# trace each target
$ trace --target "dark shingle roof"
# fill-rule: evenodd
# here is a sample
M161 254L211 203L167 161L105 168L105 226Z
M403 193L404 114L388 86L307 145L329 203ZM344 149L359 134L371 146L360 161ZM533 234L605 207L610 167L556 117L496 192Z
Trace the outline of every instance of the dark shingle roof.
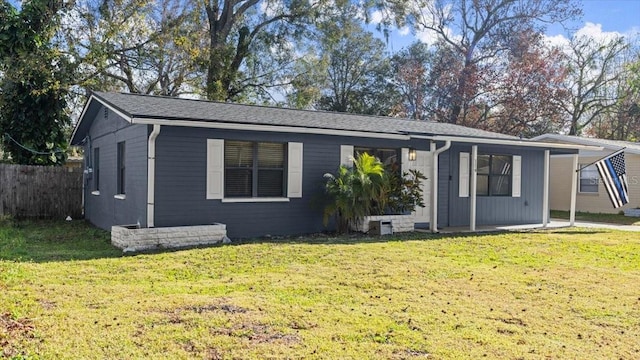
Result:
M144 118L249 124L267 125L369 132L395 134L415 134L472 137L495 139L517 139L516 137L452 124L426 121L417 121L386 117L319 111L313 111L261 106L226 103L188 99L132 94L95 92L94 96L127 115L133 118Z

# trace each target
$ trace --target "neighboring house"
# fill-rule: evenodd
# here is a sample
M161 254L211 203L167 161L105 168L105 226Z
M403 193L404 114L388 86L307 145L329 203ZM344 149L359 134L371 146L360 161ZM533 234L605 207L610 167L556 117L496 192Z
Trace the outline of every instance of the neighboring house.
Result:
M311 233L326 230L322 223L323 174L335 171L340 164L349 164L351 156L360 151L373 152L385 162L399 162L403 169L419 169L429 178L424 184L426 207L417 209L414 214L417 225L436 227L502 224L543 223L549 211L545 207L545 162L550 154L576 154L580 146L542 143L450 124L338 113L298 110L129 94L93 93L87 102L72 136L71 144L84 147L86 173L85 186L85 217L100 228L108 229L113 225L138 224L142 227L164 227L224 223L230 238ZM475 158L478 164L477 178L471 168Z
M536 137L532 140L591 146L599 146L604 148L600 151L586 150L580 150L578 164L579 173L576 206L577 211L596 213L617 213L623 210L640 206L640 143L573 136L552 134L547 134ZM629 188L629 196L630 202L621 208L614 208L601 181L596 167L593 163L624 147L626 170ZM550 182L550 208L554 210L570 210L571 180L573 164L571 156L560 155L551 157Z

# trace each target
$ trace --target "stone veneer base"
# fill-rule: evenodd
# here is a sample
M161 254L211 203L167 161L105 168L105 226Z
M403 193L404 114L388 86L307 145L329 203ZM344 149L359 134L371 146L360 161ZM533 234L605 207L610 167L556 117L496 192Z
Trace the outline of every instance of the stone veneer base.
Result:
M111 233L111 244L127 252L131 252L160 249L181 248L198 246L211 245L223 242L230 242L226 235L226 225L217 223L210 225L152 228L139 228L135 225L130 225L112 226Z
M403 232L411 232L415 230L415 225L414 220L412 215L378 215L374 216L368 216L363 219L362 223L358 224L357 229L352 229L358 231L365 233L369 233L369 225L370 221L391 221L392 227L394 233Z

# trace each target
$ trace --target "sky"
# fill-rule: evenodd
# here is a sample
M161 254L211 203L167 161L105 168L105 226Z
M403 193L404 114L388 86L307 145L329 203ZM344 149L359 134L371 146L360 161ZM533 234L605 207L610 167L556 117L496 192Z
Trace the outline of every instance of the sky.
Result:
M560 43L564 39L568 38L572 32L578 31L583 34L589 34L596 37L604 36L608 33L614 32L624 35L640 37L640 0L582 0L583 15L582 19L566 24L567 30L559 25L553 25L548 27L546 33L552 42ZM395 52L409 45L417 39L421 39L425 41L422 34L414 34L406 29L394 30L388 41L388 48L390 52Z

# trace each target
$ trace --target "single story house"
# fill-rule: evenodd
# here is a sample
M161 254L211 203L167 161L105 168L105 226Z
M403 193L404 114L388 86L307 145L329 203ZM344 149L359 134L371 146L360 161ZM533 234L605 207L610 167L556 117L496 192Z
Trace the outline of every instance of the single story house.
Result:
M534 141L450 124L351 114L301 110L132 94L94 92L88 99L71 138L71 145L84 147L85 161L84 205L86 219L100 228L109 229L114 225L135 224L141 228L162 228L223 223L230 238L313 233L326 230L322 222L322 209L315 205L323 196L323 174L335 171L340 164L349 164L351 156L360 151L373 152L384 161L398 161L403 169L418 169L427 176L424 186L426 207L415 209L414 220L417 226L429 226L434 232L439 227L468 226L473 230L477 225L546 223L548 219L548 163L550 154L576 154L582 146Z
M594 150L580 149L579 154L578 164L579 174L579 183L576 202L576 211L596 213L617 213L623 210L640 207L640 143L554 134L544 134L532 140L554 142L565 144L597 146L603 150ZM617 209L613 207L606 190L600 179L597 169L593 163L623 148L624 148L626 170L630 202L622 207ZM567 181L571 176L573 167L571 156L563 155L559 155L551 157L550 180L550 209L570 211L571 203L571 182Z

